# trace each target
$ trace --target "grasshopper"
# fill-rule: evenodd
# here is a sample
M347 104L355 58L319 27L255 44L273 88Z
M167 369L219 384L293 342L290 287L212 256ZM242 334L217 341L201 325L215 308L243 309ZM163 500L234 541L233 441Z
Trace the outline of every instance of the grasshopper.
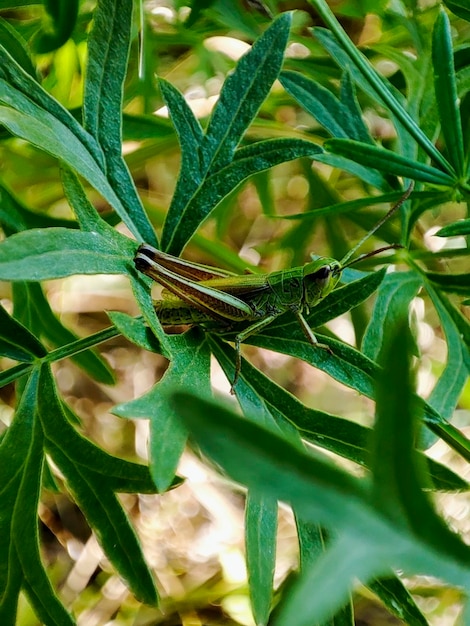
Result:
M220 332L230 330L232 326L244 322L249 324L235 335L236 364L232 387L232 393L239 377L241 366L241 344L249 337L261 331L281 315L289 311L296 317L308 341L314 346L331 351L330 347L319 343L304 316L333 290L340 279L343 270L359 261L387 250L401 248L400 244L392 244L350 260L358 248L406 201L412 190L412 184L400 199L388 212L341 261L324 257L308 262L304 266L262 274L238 275L224 270L187 261L162 252L147 244L140 245L134 260L136 268L163 286L162 299L154 302L156 313L163 326L184 325L200 325Z

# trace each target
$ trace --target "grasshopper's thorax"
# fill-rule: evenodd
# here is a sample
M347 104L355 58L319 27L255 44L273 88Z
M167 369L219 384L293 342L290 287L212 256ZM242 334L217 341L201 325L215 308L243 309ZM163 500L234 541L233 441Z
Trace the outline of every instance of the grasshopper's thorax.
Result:
M303 299L304 305L307 309L313 307L333 290L340 278L341 274L341 265L337 260L330 258L320 258L306 264L303 269Z

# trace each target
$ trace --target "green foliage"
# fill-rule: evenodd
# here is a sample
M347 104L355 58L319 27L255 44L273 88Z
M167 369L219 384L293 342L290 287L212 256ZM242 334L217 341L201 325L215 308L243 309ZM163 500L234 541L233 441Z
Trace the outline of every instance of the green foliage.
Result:
M252 609L257 624L353 624L352 592L357 579L370 588L395 616L414 626L428 623L396 572L431 575L468 592L470 549L434 509L432 492L468 490L466 480L425 453L438 438L469 462L470 443L452 422L456 408L469 408L464 394L470 368L470 324L460 310L459 298L470 299L468 212L462 220L457 204L467 207L470 196L470 154L467 123L470 95L468 55L457 56L468 29L466 3L445 2L451 13L400 1L382 14L384 40L361 53L323 0L310 1L327 28L304 29L305 14L283 13L268 24L265 12L247 15L236 3L194 2L189 16L165 42L143 30L138 71L133 0L99 0L92 12L75 2L45 1L42 13L32 7L29 20L0 21L0 150L5 164L0 190L0 281L11 282L12 313L0 306L0 355L17 362L0 372L0 386L15 383L16 412L0 443L0 622L14 625L21 591L43 624L74 624L41 559L37 514L40 499L52 488L70 495L85 516L111 564L139 602L156 606L159 600L152 572L118 493L161 493L181 483L175 473L188 440L232 480L246 487L246 549ZM369 427L303 402L244 358L235 392L240 412L211 396L210 355L214 356L231 382L235 372L234 329L218 334L199 328L172 337L163 331L152 304L150 280L137 271L132 260L141 241L158 245L155 227L161 227L161 248L178 256L188 243L213 256L214 262L240 271L246 264L217 240L237 239L237 194L250 178L267 203L266 215L278 226L275 247L287 257L307 259L313 232L325 232L324 255L341 258L355 242L357 229L369 230L378 219L366 207L397 201L411 180L416 184L399 217L378 230L382 241L404 247L380 262L399 265L398 272L372 271L380 256L363 261L364 272L345 270L342 284L305 316L332 353L311 346L290 313L248 338L247 343L303 361L338 383L375 402L375 423ZM146 394L113 407L119 417L150 420L149 467L113 456L79 432L79 422L60 391L52 365L69 357L96 382L113 385L115 375L95 347L118 336L171 361L166 373ZM128 277L142 317L110 311L111 326L81 339L56 316L41 282L75 275L116 274ZM161 77L157 94L148 65L151 45L163 69L180 45L197 50L203 71L228 74L207 123L201 124L181 92ZM437 317L448 352L427 401L418 393L414 378L420 351L409 307L418 294L425 300L427 315ZM47 57L53 77L60 82L53 52L85 44L88 52L81 111L55 97L53 81L40 80L41 65ZM173 199L164 215L134 183L151 156L178 150L182 159ZM293 507L299 539L300 570L273 595L279 500ZM303 211L282 215L275 209L271 169L302 158L311 192ZM235 28L254 43L234 67L223 57L208 55L204 39ZM69 203L68 217L47 211L47 201L35 205L26 188L47 184L51 197ZM344 343L326 324L351 312L357 347ZM370 111L385 117L391 134L380 141L363 120ZM434 251L422 233L435 225L441 241L460 236L460 246ZM279 120L281 107L294 109L303 122L294 129ZM389 56L397 68L388 79L379 74L373 63ZM146 114L164 101L174 128ZM323 451L355 464L361 475L333 462ZM290 39L309 53L302 59L286 51ZM141 142L124 160L123 137ZM0 9L29 4L2 0ZM375 294L374 308L367 313L367 300ZM415 58L401 51L415 46Z

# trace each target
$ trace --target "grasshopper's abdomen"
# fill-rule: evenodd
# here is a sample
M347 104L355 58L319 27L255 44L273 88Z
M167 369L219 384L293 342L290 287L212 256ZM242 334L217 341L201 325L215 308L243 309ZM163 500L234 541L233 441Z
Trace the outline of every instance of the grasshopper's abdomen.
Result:
M201 324L205 323L214 322L214 319L207 314L193 307L184 305L184 303L176 304L163 300L158 300L154 302L154 307L158 318L163 326L172 326Z

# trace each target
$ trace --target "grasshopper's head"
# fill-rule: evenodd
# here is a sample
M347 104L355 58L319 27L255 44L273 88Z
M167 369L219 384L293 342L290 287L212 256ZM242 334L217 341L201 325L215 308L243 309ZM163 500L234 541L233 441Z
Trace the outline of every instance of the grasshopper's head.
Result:
M306 264L303 269L304 302L307 307L313 307L333 290L340 278L342 269L341 265L337 260L330 258L320 258Z

